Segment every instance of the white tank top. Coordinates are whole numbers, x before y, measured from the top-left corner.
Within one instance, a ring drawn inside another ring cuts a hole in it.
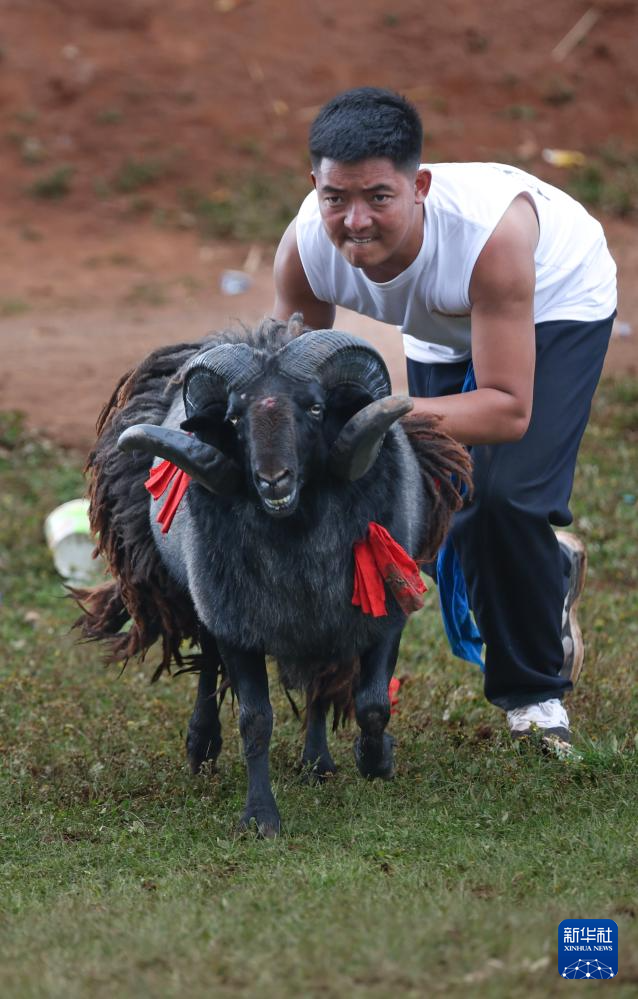
[[[607,247],[601,225],[577,202],[562,191],[514,167],[493,163],[453,163],[425,165],[432,173],[432,183],[424,204],[424,237],[420,251],[410,266],[391,281],[380,283],[368,279],[362,270],[351,266],[329,240],[321,220],[316,191],[311,192],[302,204],[295,224],[300,259],[312,290],[316,298],[401,327],[406,356],[422,362],[451,362],[471,357],[469,287],[473,269],[481,250],[511,202],[520,194],[526,194],[534,205],[539,223],[539,239],[535,254],[536,278],[533,321],[568,320],[594,321],[610,317],[616,306],[616,267]]]

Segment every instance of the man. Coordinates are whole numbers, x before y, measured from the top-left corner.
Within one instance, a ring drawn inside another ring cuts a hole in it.
[[[561,702],[582,665],[583,649],[575,611],[585,574],[585,551],[576,537],[551,529],[572,523],[568,505],[578,449],[607,348],[616,306],[615,269],[599,223],[564,193],[513,167],[481,163],[421,165],[422,127],[416,110],[400,96],[377,88],[361,88],[338,95],[322,108],[309,131],[314,189],[283,236],[275,259],[276,317],[285,319],[296,310],[315,328],[331,328],[337,304],[402,327],[414,414],[436,414],[449,435],[472,447],[475,495],[455,518],[451,539],[467,584],[471,607],[486,646],[485,694],[492,703],[505,710],[514,738],[540,728],[543,740],[570,742],[569,718]],[[465,382],[471,360],[476,382]]]

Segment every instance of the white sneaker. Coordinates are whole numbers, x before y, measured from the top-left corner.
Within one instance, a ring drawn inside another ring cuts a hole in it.
[[[555,737],[565,743],[569,744],[571,740],[568,715],[560,699],[554,698],[541,702],[527,705],[507,711],[507,720],[511,735],[516,739],[525,737],[537,733],[544,737]]]

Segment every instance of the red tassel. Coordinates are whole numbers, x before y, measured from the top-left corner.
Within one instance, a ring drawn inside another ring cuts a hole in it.
[[[400,680],[396,677],[392,677],[389,683],[389,688],[388,692],[391,706],[391,715],[396,714],[398,709],[399,698]]]
[[[150,492],[154,499],[158,499],[167,488],[171,480],[178,470],[176,466],[166,459],[150,471],[149,476],[145,483],[146,489]]]
[[[368,541],[354,543],[355,572],[354,587],[352,603],[356,606],[360,606],[363,613],[377,617],[387,615],[383,577],[379,574],[373,552]]]
[[[399,605],[406,615],[422,607],[424,602],[422,595],[427,590],[415,562],[381,525],[370,522],[367,540],[354,543],[355,574],[352,604],[361,607],[362,612],[377,617],[386,615],[385,584],[389,587]]]
[[[169,492],[156,519],[161,526],[161,533],[166,535],[171,525],[175,514],[191,480],[190,476],[168,460],[164,460],[150,472],[149,476],[145,483],[146,488],[156,500],[163,494],[172,482]]]

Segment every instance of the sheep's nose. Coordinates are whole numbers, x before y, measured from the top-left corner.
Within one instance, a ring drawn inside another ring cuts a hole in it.
[[[292,475],[288,469],[281,469],[268,475],[261,473],[256,473],[256,479],[257,485],[261,493],[280,496],[286,493],[292,481]]]

